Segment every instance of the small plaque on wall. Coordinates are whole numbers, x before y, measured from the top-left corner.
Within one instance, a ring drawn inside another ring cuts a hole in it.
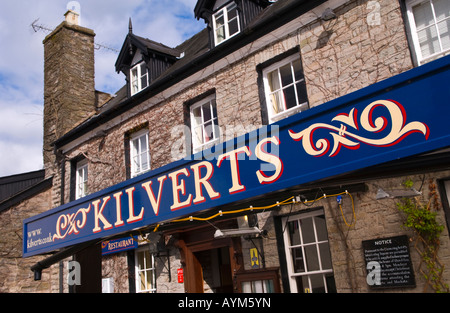
[[[366,264],[367,276],[366,280],[368,285],[372,288],[386,288],[411,287],[415,287],[415,278],[412,266],[409,247],[409,241],[407,235],[393,237],[362,241],[364,256]]]

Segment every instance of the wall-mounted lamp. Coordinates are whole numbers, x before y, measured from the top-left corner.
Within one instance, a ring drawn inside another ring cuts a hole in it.
[[[379,188],[377,192],[376,199],[378,200],[388,198],[397,198],[414,197],[422,194],[422,193],[413,188],[412,188],[408,190],[391,190],[387,192],[381,188]]]
[[[150,232],[152,233],[148,233],[146,238],[148,241],[150,253],[155,254],[159,252],[160,252],[161,248],[161,243],[160,243],[162,235],[162,233],[158,232]]]
[[[324,21],[328,21],[336,18],[337,17],[333,10],[330,8],[328,8],[322,13],[321,18]]]
[[[256,227],[247,227],[249,228],[229,229],[222,229],[224,230],[217,229],[214,235],[214,238],[218,238],[237,237],[249,235],[258,235],[262,233],[262,231]]]
[[[166,245],[165,238],[162,234],[161,232],[152,232],[148,234],[146,239],[150,242],[148,243],[149,247],[149,252],[155,256],[155,257],[160,258],[165,257],[167,260],[167,268],[169,277],[169,282],[171,282],[170,256],[169,250],[167,246]],[[165,263],[166,263],[165,261],[163,261],[164,267],[166,267]]]
[[[34,270],[34,281],[40,281],[42,276],[42,270],[38,269],[39,270]]]

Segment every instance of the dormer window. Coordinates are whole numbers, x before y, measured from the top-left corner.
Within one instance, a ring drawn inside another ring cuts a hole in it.
[[[131,94],[134,95],[139,92],[148,87],[149,83],[148,74],[148,70],[146,65],[145,62],[141,62],[130,70],[131,86]]]
[[[181,52],[177,49],[171,48],[160,43],[133,34],[131,19],[129,25],[129,32],[125,39],[115,65],[116,71],[125,74],[127,82],[127,97],[133,96],[147,88],[167,70],[179,60]]]
[[[213,27],[214,31],[215,45],[217,45],[225,41],[234,36],[240,32],[240,27],[239,16],[237,7],[236,3],[233,2],[228,5],[217,11],[213,16]]]
[[[194,9],[195,17],[198,19],[203,19],[208,26],[207,26],[209,33],[209,48],[212,49],[225,42],[229,39],[243,32],[262,11],[274,2],[271,0],[197,0],[197,3]]]

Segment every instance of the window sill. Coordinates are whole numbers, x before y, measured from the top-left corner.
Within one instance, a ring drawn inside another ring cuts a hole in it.
[[[308,109],[308,103],[304,103],[300,105],[289,109],[280,113],[277,114],[269,118],[270,124],[277,122],[283,119],[293,115],[304,111]]]
[[[148,170],[137,173],[133,173],[131,174],[131,178],[134,178],[143,174],[147,173],[151,171],[151,169],[148,169]]]
[[[422,65],[433,61],[439,58],[443,57],[447,55],[450,55],[450,49],[442,52],[437,53],[429,56],[421,60],[419,60],[419,65]]]
[[[215,139],[207,143],[200,146],[196,147],[193,148],[193,153],[195,154],[210,148],[214,146],[219,143],[219,139]]]

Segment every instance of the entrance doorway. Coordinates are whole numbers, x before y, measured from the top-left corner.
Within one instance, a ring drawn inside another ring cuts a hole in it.
[[[229,247],[221,247],[223,248],[218,248],[196,252],[194,254],[201,266],[203,279],[203,290],[206,294],[208,292],[219,293],[233,293],[233,282],[230,258]]]
[[[180,250],[184,274],[184,281],[185,291],[191,293],[231,293],[237,291],[237,286],[234,285],[235,279],[235,275],[240,272],[243,263],[242,258],[242,251],[240,238],[226,238],[218,239],[214,238],[214,233],[216,229],[209,225],[201,227],[190,228],[178,233],[178,246]],[[238,228],[235,220],[217,222],[215,227],[222,229],[229,229]]]

